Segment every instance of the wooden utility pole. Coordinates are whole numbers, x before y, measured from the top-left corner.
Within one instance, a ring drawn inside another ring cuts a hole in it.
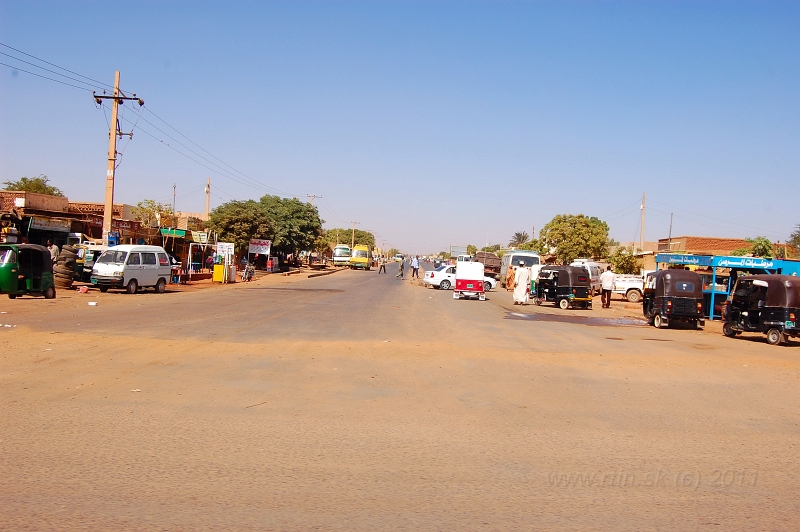
[[[173,230],[176,229],[176,185],[174,182],[173,187]]]
[[[133,132],[127,133],[122,133],[119,128],[118,115],[118,106],[126,100],[136,100],[141,108],[145,103],[141,98],[137,98],[135,93],[130,97],[126,97],[119,88],[120,78],[120,71],[115,71],[113,95],[99,95],[93,90],[93,97],[98,105],[102,105],[104,99],[112,99],[112,105],[109,136],[109,144],[107,160],[106,186],[102,236],[104,244],[108,245],[108,234],[112,231],[114,186],[116,163],[116,144],[117,138],[126,135],[132,138]]]
[[[209,219],[210,207],[210,177],[208,177],[207,180],[207,184],[205,190],[206,196],[205,209],[205,213],[206,221],[210,220]]]
[[[310,194],[305,196],[309,198],[309,202],[312,206],[313,205],[313,201],[315,198],[319,198],[322,199],[322,196],[320,196],[316,195]]]
[[[360,224],[360,222],[358,222],[352,221],[352,235],[351,250],[353,249],[355,241],[354,233],[355,229],[355,225]]]
[[[640,249],[643,253],[644,250],[645,236],[645,219],[646,197],[646,193],[643,192],[643,195],[641,207],[641,224],[640,245]]]

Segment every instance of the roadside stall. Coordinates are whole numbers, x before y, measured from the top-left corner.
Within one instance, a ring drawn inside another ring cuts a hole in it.
[[[236,281],[236,269],[234,257],[234,243],[217,242],[216,246],[217,262],[214,267],[212,282],[227,283],[231,283]]]
[[[697,271],[703,280],[703,302],[704,312],[708,319],[713,320],[721,317],[721,309],[727,299],[736,280],[739,275],[771,274],[800,275],[800,261],[785,259],[773,259],[758,257],[722,256],[672,254],[656,254],[656,265],[658,269],[681,266]]]

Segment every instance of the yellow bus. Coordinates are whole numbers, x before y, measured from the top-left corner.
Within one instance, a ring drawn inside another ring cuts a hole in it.
[[[365,245],[355,245],[351,251],[350,266],[352,269],[361,268],[367,270],[371,270],[371,251],[369,247]]]

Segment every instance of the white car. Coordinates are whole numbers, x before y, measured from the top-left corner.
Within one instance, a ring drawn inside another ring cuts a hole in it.
[[[442,265],[431,271],[426,271],[423,280],[423,284],[446,290],[452,289],[455,284],[456,270],[456,266],[450,265]],[[498,281],[491,277],[484,276],[484,291],[487,292],[496,287]]]

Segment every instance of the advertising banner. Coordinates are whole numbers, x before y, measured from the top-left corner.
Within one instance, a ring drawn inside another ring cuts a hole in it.
[[[249,254],[258,254],[269,255],[271,247],[271,240],[251,239],[249,242]]]

